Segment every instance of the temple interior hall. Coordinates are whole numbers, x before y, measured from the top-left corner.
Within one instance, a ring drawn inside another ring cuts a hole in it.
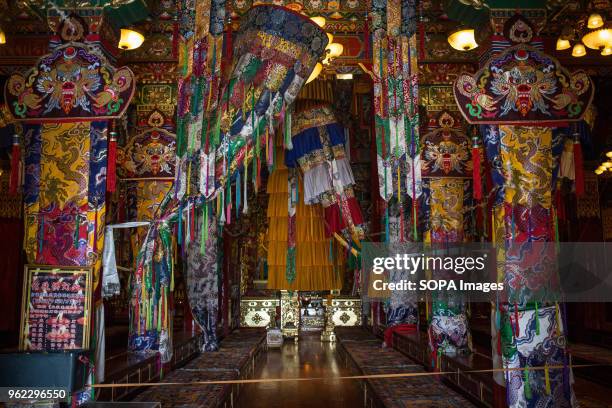
[[[0,407],[353,408],[595,408],[612,407],[612,206],[612,1],[599,0],[0,0]]]

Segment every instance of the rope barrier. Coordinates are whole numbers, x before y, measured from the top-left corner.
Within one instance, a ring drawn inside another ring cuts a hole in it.
[[[518,371],[524,371],[525,367],[518,367],[514,368],[498,368],[460,371],[459,369],[455,371],[433,372],[399,373],[364,375],[348,376],[318,377],[273,378],[233,380],[203,381],[185,382],[168,382],[146,383],[98,384],[91,385],[94,388],[114,388],[137,387],[170,386],[183,385],[181,386],[204,385],[237,384],[267,383],[315,381],[377,379],[386,379],[437,376],[444,375],[458,374],[459,372],[468,374],[472,373],[488,373]],[[528,367],[529,370],[539,371],[555,369],[564,369],[564,365],[557,365],[553,366],[546,366]],[[593,367],[612,366],[609,364],[584,364],[582,365],[572,365],[566,366],[572,369],[577,368],[586,368]]]

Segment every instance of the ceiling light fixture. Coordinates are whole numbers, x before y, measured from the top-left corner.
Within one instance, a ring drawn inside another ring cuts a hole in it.
[[[582,37],[582,41],[586,47],[593,49],[602,49],[609,46],[612,46],[612,29],[607,27],[594,30],[588,32]]]
[[[130,29],[124,28],[120,30],[121,34],[120,35],[120,39],[118,45],[119,48],[125,50],[131,50],[135,49],[139,47],[143,44],[145,37],[140,33]]]
[[[469,51],[477,47],[478,47],[475,37],[474,29],[468,28],[460,28],[450,33],[448,37],[448,42],[451,46],[453,48],[460,51]]]
[[[303,1],[301,0],[293,0],[286,3],[285,6],[286,7],[294,11],[299,12],[303,9]]]
[[[572,56],[575,57],[582,57],[586,55],[586,50],[583,44],[579,43],[575,44],[572,50]]]
[[[557,40],[556,45],[556,50],[560,51],[563,50],[569,49],[571,46],[571,44],[569,40],[559,37]]]
[[[597,13],[592,13],[588,18],[587,27],[590,29],[594,29],[602,27],[604,23],[603,19],[601,15]]]

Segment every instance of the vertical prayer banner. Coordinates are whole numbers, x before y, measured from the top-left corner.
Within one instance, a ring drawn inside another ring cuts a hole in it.
[[[380,196],[387,202],[394,197],[399,201],[403,201],[402,195],[407,195],[415,199],[421,195],[421,184],[419,152],[418,77],[416,25],[416,1],[407,1],[393,0],[388,2],[375,0],[372,4],[373,48],[373,66],[372,73],[374,84],[374,98],[377,156]]]
[[[416,32],[417,25],[416,0],[373,0],[371,14],[373,35],[372,70],[371,74],[373,81],[377,162],[380,196],[385,202],[385,241],[391,243],[405,242],[410,236],[416,241],[417,199],[422,195],[420,145],[419,139],[417,39]],[[411,298],[394,294],[386,310],[388,326],[408,325],[415,328],[418,308],[416,297]],[[409,217],[405,214],[404,205],[409,202],[411,206]],[[406,222],[411,217],[413,221],[413,228],[405,228]],[[395,274],[392,279],[402,280],[401,274]]]

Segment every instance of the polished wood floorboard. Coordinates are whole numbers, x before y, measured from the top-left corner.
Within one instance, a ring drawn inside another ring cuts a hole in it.
[[[313,407],[320,408],[332,407],[337,408],[358,408],[363,406],[363,395],[356,380],[334,380],[332,377],[353,375],[348,368],[343,367],[334,343],[321,343],[318,335],[303,335],[297,344],[290,340],[285,342],[281,349],[269,349],[260,362],[254,378],[277,378],[328,377],[330,380],[320,381],[276,382],[247,384],[241,389],[236,408],[274,408],[278,407],[305,408]]]

